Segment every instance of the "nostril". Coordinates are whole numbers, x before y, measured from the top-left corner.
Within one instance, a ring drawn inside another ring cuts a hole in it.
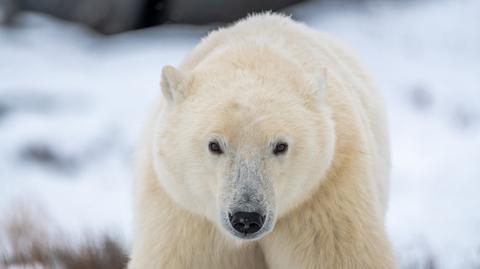
[[[236,212],[229,215],[229,219],[232,226],[237,231],[245,234],[249,234],[254,233],[260,230],[264,223],[265,215],[261,215],[255,212]]]

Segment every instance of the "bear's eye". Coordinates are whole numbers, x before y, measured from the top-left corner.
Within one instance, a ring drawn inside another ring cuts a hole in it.
[[[219,155],[223,153],[223,151],[220,145],[217,141],[210,141],[208,146],[209,150],[211,153]]]
[[[276,144],[274,150],[273,149],[273,154],[276,155],[284,154],[288,149],[288,144],[284,142],[280,142]]]

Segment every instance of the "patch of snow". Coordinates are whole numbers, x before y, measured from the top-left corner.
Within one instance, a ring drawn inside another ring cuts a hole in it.
[[[135,143],[150,106],[159,93],[160,70],[163,65],[179,63],[183,57],[211,27],[162,26],[104,38],[81,26],[56,20],[44,15],[29,13],[22,16],[20,25],[10,28],[0,27],[0,157],[0,212],[7,212],[20,199],[44,205],[56,223],[73,235],[81,235],[85,230],[108,231],[116,229],[129,240],[131,229],[132,156]],[[480,165],[480,78],[480,2],[475,0],[441,1],[373,2],[360,6],[327,5],[315,2],[295,6],[288,10],[298,19],[318,29],[338,37],[355,50],[372,73],[384,93],[389,113],[393,160],[391,200],[387,221],[387,226],[403,268],[425,268],[433,264],[439,268],[473,268],[480,265]]]

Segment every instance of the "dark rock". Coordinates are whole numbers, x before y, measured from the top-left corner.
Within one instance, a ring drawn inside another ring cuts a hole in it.
[[[227,0],[223,1],[215,0],[206,0],[202,1],[194,0],[71,0],[67,1],[61,0],[0,0],[11,4],[7,6],[15,7],[14,10],[25,10],[46,13],[65,20],[82,23],[91,27],[104,34],[113,34],[130,30],[147,27],[164,23],[181,23],[202,24],[222,22],[231,22],[253,12],[267,11],[272,10],[274,11],[305,0]],[[8,12],[12,16],[17,12]]]
[[[22,161],[26,161],[32,163],[49,168],[53,169],[60,172],[72,172],[77,169],[78,163],[75,159],[71,157],[65,156],[56,151],[51,147],[45,144],[29,144],[21,150],[19,156]]]
[[[0,25],[4,24],[5,25],[9,25],[13,24],[14,20],[15,17],[19,10],[18,1],[14,0],[0,0]]]
[[[141,16],[143,12],[145,1],[141,0],[72,0],[68,1],[60,0],[21,0],[20,6],[22,10],[36,11],[46,13],[65,20],[77,22],[88,25],[102,33],[107,34],[112,34],[130,30],[136,28],[141,20]]]
[[[250,13],[265,11],[274,11],[302,1],[303,0],[265,0],[261,1],[255,0],[227,0],[223,1],[213,0],[202,1],[192,0],[167,0],[165,4],[167,21],[173,23],[181,23],[204,24],[215,22],[231,22],[240,18],[244,17]]]

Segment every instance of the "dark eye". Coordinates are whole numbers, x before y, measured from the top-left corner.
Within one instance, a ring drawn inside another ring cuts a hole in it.
[[[273,152],[274,155],[279,155],[285,153],[288,149],[288,144],[284,142],[280,142],[276,144],[274,149]]]
[[[223,151],[220,145],[217,141],[210,141],[208,147],[210,152],[214,154],[218,154],[219,155],[223,153]]]

